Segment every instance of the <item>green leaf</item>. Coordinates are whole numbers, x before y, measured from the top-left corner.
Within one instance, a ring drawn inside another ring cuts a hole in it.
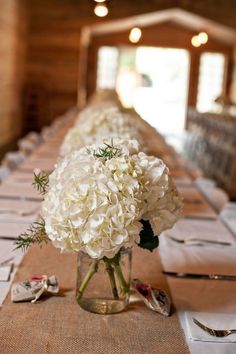
[[[34,173],[34,182],[32,184],[33,186],[40,194],[45,195],[47,192],[49,185],[49,173],[45,172],[39,172],[38,174]]]
[[[143,218],[140,222],[142,223],[143,227],[143,228],[140,233],[140,241],[138,245],[138,246],[142,248],[147,249],[152,252],[155,248],[157,248],[159,244],[159,240],[158,236],[154,236],[154,234],[151,226],[149,221],[147,220],[143,220]]]
[[[33,244],[37,244],[41,246],[49,241],[49,239],[46,233],[44,220],[42,219],[41,221],[35,222],[29,226],[29,227],[26,231],[19,235],[15,242],[16,248],[16,249],[20,249],[27,250],[27,248]]]
[[[103,142],[104,146],[99,148],[98,151],[95,151],[94,149],[93,155],[98,158],[103,157],[101,158],[105,158],[105,160],[107,160],[111,159],[114,157],[121,156],[121,149],[118,148],[113,145],[113,139],[111,139],[111,144],[109,144],[105,142],[104,143]]]

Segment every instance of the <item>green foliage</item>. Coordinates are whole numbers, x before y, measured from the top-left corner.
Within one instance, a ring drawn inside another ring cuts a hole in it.
[[[97,152],[95,150],[93,153],[94,156],[99,158],[101,157],[106,159],[107,160],[112,159],[110,158],[116,157],[121,155],[121,149],[118,148],[113,145],[113,140],[111,140],[111,144],[104,142],[104,147],[99,148]]]
[[[149,221],[147,220],[141,220],[140,222],[142,223],[143,227],[143,228],[140,233],[140,241],[138,245],[138,246],[142,248],[147,249],[152,252],[155,248],[157,248],[159,244],[159,240],[158,236],[154,236],[154,234],[151,226]]]
[[[48,188],[49,184],[49,173],[43,172],[44,171],[37,173],[39,174],[34,173],[34,182],[32,184],[37,190],[39,193],[43,195],[47,193]]]
[[[120,252],[119,252],[112,258],[103,257],[104,262],[108,264],[114,264],[119,265],[121,254],[120,256]]]
[[[49,240],[45,230],[45,223],[43,219],[42,221],[31,224],[29,228],[25,232],[18,236],[18,237],[15,243],[16,245],[16,249],[20,249],[27,250],[28,247],[33,244],[37,244],[41,246],[45,243],[46,244]]]

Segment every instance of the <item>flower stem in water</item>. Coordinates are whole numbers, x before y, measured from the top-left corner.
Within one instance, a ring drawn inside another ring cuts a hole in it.
[[[91,265],[85,277],[82,282],[78,291],[77,298],[77,300],[79,300],[83,294],[89,282],[93,276],[97,271],[98,267],[98,260],[94,260]]]
[[[106,268],[107,273],[108,273],[111,286],[114,299],[119,299],[119,297],[116,284],[114,273],[114,270],[111,264],[105,262]]]
[[[120,262],[118,263],[115,262],[113,263],[115,271],[120,287],[121,290],[123,294],[125,294],[129,292],[129,286],[125,280],[124,278],[120,264]]]

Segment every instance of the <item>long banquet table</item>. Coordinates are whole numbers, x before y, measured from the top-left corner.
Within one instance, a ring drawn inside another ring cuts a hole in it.
[[[186,315],[192,312],[203,313],[210,313],[215,316],[236,313],[236,282],[228,281],[181,279],[162,276],[162,270],[182,272],[231,274],[236,275],[236,238],[223,223],[215,211],[195,186],[187,171],[180,165],[178,170],[173,163],[172,171],[179,170],[175,177],[180,193],[186,201],[183,218],[177,222],[173,229],[165,232],[160,236],[160,246],[157,252],[149,255],[146,251],[135,251],[133,259],[134,263],[134,276],[152,284],[166,289],[171,295],[175,309],[171,317],[165,318],[149,310],[134,297],[127,311],[120,314],[103,316],[88,313],[79,308],[75,301],[76,255],[61,254],[49,244],[43,248],[33,247],[25,255],[20,251],[13,251],[15,237],[28,228],[30,223],[37,220],[41,199],[32,187],[30,182],[34,168],[51,171],[58,157],[61,141],[69,126],[66,123],[54,137],[41,144],[30,156],[0,187],[0,210],[11,209],[24,210],[24,214],[0,213],[0,262],[10,257],[14,256],[14,269],[9,282],[0,282],[0,336],[1,354],[30,353],[100,353],[137,354],[146,353],[150,354],[161,353],[185,354],[189,351],[194,354],[204,353],[231,354],[236,353],[236,343],[222,343],[190,340],[188,329],[186,325]],[[23,280],[35,273],[51,275],[56,273],[61,288],[59,296],[52,296],[35,303],[11,304],[9,291],[12,281]],[[181,238],[192,236],[229,242],[233,245],[229,247],[217,247],[212,245],[205,247],[181,245],[171,240],[170,236]],[[153,132],[151,142],[155,143]]]

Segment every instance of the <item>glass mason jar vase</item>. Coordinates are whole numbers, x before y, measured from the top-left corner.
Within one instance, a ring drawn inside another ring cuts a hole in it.
[[[79,305],[84,309],[91,312],[102,314],[110,314],[120,312],[125,309],[129,301],[129,297],[131,277],[131,259],[132,253],[130,248],[122,248],[118,254],[114,258],[110,259],[105,257],[99,260],[93,259],[83,252],[79,252],[78,257],[77,280],[76,298]]]

